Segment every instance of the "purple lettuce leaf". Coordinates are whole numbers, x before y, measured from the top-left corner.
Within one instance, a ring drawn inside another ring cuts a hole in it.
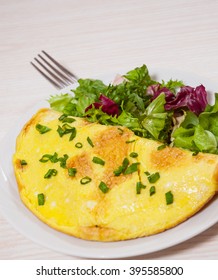
[[[114,101],[107,97],[102,94],[101,94],[99,98],[99,102],[95,102],[88,106],[85,111],[87,112],[90,109],[94,107],[96,109],[102,108],[101,109],[101,110],[109,115],[114,116],[119,115],[119,107]]]
[[[190,86],[183,86],[176,95],[168,89],[166,87],[160,88],[160,84],[156,84],[149,87],[148,94],[152,95],[152,99],[154,99],[162,93],[164,93],[166,102],[165,105],[165,110],[169,111],[170,110],[174,110],[183,108],[187,108],[191,111],[197,115],[198,115],[204,111],[208,103],[207,98],[207,93],[204,86],[200,85],[195,88],[194,88]]]

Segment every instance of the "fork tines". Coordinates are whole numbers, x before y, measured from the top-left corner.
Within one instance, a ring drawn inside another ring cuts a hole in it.
[[[77,79],[76,75],[71,72],[53,58],[47,53],[47,52],[43,51],[41,52],[44,54],[44,58],[41,54],[37,54],[39,55],[33,59],[37,62],[37,64],[30,62],[34,67],[37,71],[38,71],[51,83],[56,87],[56,88],[61,89],[72,84],[76,82],[78,78]]]

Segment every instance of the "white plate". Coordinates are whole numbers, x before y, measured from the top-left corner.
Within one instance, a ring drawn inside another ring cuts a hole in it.
[[[118,242],[101,242],[87,241],[72,237],[57,231],[49,227],[33,215],[22,203],[19,197],[17,186],[13,171],[12,162],[12,156],[14,152],[16,138],[25,122],[41,107],[48,107],[48,102],[42,102],[33,108],[21,118],[14,128],[9,131],[1,144],[0,159],[0,198],[1,196],[0,210],[5,217],[15,228],[15,229],[28,238],[41,245],[64,254],[87,258],[102,258],[107,259],[129,257],[158,251],[180,243],[202,232],[218,222],[218,199],[217,197],[201,211],[191,218],[174,228],[153,236]],[[194,87],[202,83],[210,92],[214,92],[218,89],[218,85],[201,77],[191,74],[170,70],[159,70],[158,71],[152,70],[151,73],[155,73],[155,79],[166,80],[171,78],[176,79],[183,80],[186,84]],[[115,77],[112,75],[105,80],[110,81],[110,77]],[[210,96],[210,103],[213,99]],[[45,100],[49,97],[46,95]]]

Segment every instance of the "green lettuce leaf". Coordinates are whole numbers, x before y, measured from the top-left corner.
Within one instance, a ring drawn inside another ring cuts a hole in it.
[[[139,117],[144,111],[150,102],[151,97],[147,93],[147,88],[149,85],[157,83],[156,81],[152,80],[150,76],[146,65],[142,65],[141,67],[138,67],[128,72],[124,77],[125,78],[123,82],[117,85],[109,85],[105,94],[109,98],[116,102],[120,107],[122,103],[124,111],[131,113],[135,117]]]
[[[68,115],[83,117],[85,116],[85,110],[89,105],[98,100],[99,96],[103,92],[107,89],[107,87],[103,82],[99,80],[85,79],[79,79],[78,81],[79,85],[75,90],[71,90],[74,92],[74,96],[69,94],[62,94],[49,97],[51,98],[47,101],[50,103],[50,107],[55,110],[59,111]]]
[[[207,129],[208,128],[203,121],[200,120],[200,115],[199,118],[192,112],[187,112],[184,120],[181,124],[181,126],[174,131],[172,135],[174,139],[173,144],[174,142],[174,146],[180,147],[186,149],[188,149],[195,152],[200,152],[217,153],[217,138],[213,133],[212,131]],[[203,115],[203,120],[205,120],[205,115]],[[204,126],[202,124],[203,122]]]
[[[62,94],[58,95],[50,96],[50,98],[48,100],[49,103],[51,108],[60,112],[64,112],[66,106],[73,100],[73,96],[69,94]]]
[[[168,115],[164,108],[165,101],[165,97],[164,92],[157,97],[157,98],[152,101],[145,111],[145,117],[142,121],[141,123],[143,127],[144,128],[151,134],[154,139],[159,139],[160,132],[164,129]]]
[[[197,115],[190,111],[183,111],[184,115],[185,113],[185,118],[183,122],[181,124],[182,127],[185,128],[192,128],[198,125],[199,123],[199,117],[198,119]]]
[[[213,133],[216,137],[217,141],[218,139],[218,93],[216,93],[215,96],[215,104],[213,105],[207,105],[207,106],[204,112],[199,115],[199,122],[204,129],[209,131]]]
[[[178,80],[174,80],[170,79],[170,80],[166,82],[162,80],[162,83],[160,83],[160,87],[162,88],[165,87],[169,89],[169,90],[175,94],[176,94],[177,90],[181,88],[183,85],[184,87],[184,85],[183,81]]]
[[[120,125],[125,126],[131,129],[135,129],[140,128],[140,124],[138,118],[135,118],[129,113],[124,110],[122,112],[117,119],[117,120],[119,124]]]
[[[216,153],[217,151],[217,141],[215,135],[211,132],[207,130],[206,130],[200,125],[199,125],[195,127],[194,142],[197,147],[201,152]]]
[[[126,75],[124,75],[125,78],[132,83],[136,83],[140,84],[141,83],[145,86],[146,86],[152,82],[150,81],[154,82],[151,79],[147,66],[143,64],[141,67],[137,67],[134,69],[127,72]]]
[[[194,144],[194,138],[195,128],[188,128],[180,127],[174,131],[172,135],[172,136],[174,139],[173,144],[175,145],[173,146],[179,147],[193,151],[198,151],[197,147]]]
[[[173,135],[171,135],[175,138],[174,142],[174,146],[190,150],[194,152],[202,152],[213,153],[217,153],[217,141],[215,135],[209,131],[204,129],[201,125],[194,126],[196,127],[186,129],[186,128],[181,127],[174,131]]]
[[[107,87],[101,80],[89,79],[80,79],[78,80],[79,86],[74,90],[73,90],[76,99],[83,97],[84,97],[84,95],[88,96],[91,95],[96,97],[96,100],[98,100],[99,96],[106,91]]]

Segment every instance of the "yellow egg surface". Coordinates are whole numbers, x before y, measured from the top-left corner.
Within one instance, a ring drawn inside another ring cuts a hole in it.
[[[200,153],[194,156],[191,152],[182,149],[170,147],[161,147],[161,143],[136,136],[126,127],[107,126],[89,122],[82,118],[73,117],[65,118],[59,113],[50,109],[40,109],[24,127],[17,138],[16,149],[13,159],[13,164],[21,199],[26,206],[41,220],[53,228],[76,237],[89,240],[106,241],[112,241],[125,240],[155,234],[175,226],[193,215],[203,207],[216,193],[218,189],[218,156]]]

